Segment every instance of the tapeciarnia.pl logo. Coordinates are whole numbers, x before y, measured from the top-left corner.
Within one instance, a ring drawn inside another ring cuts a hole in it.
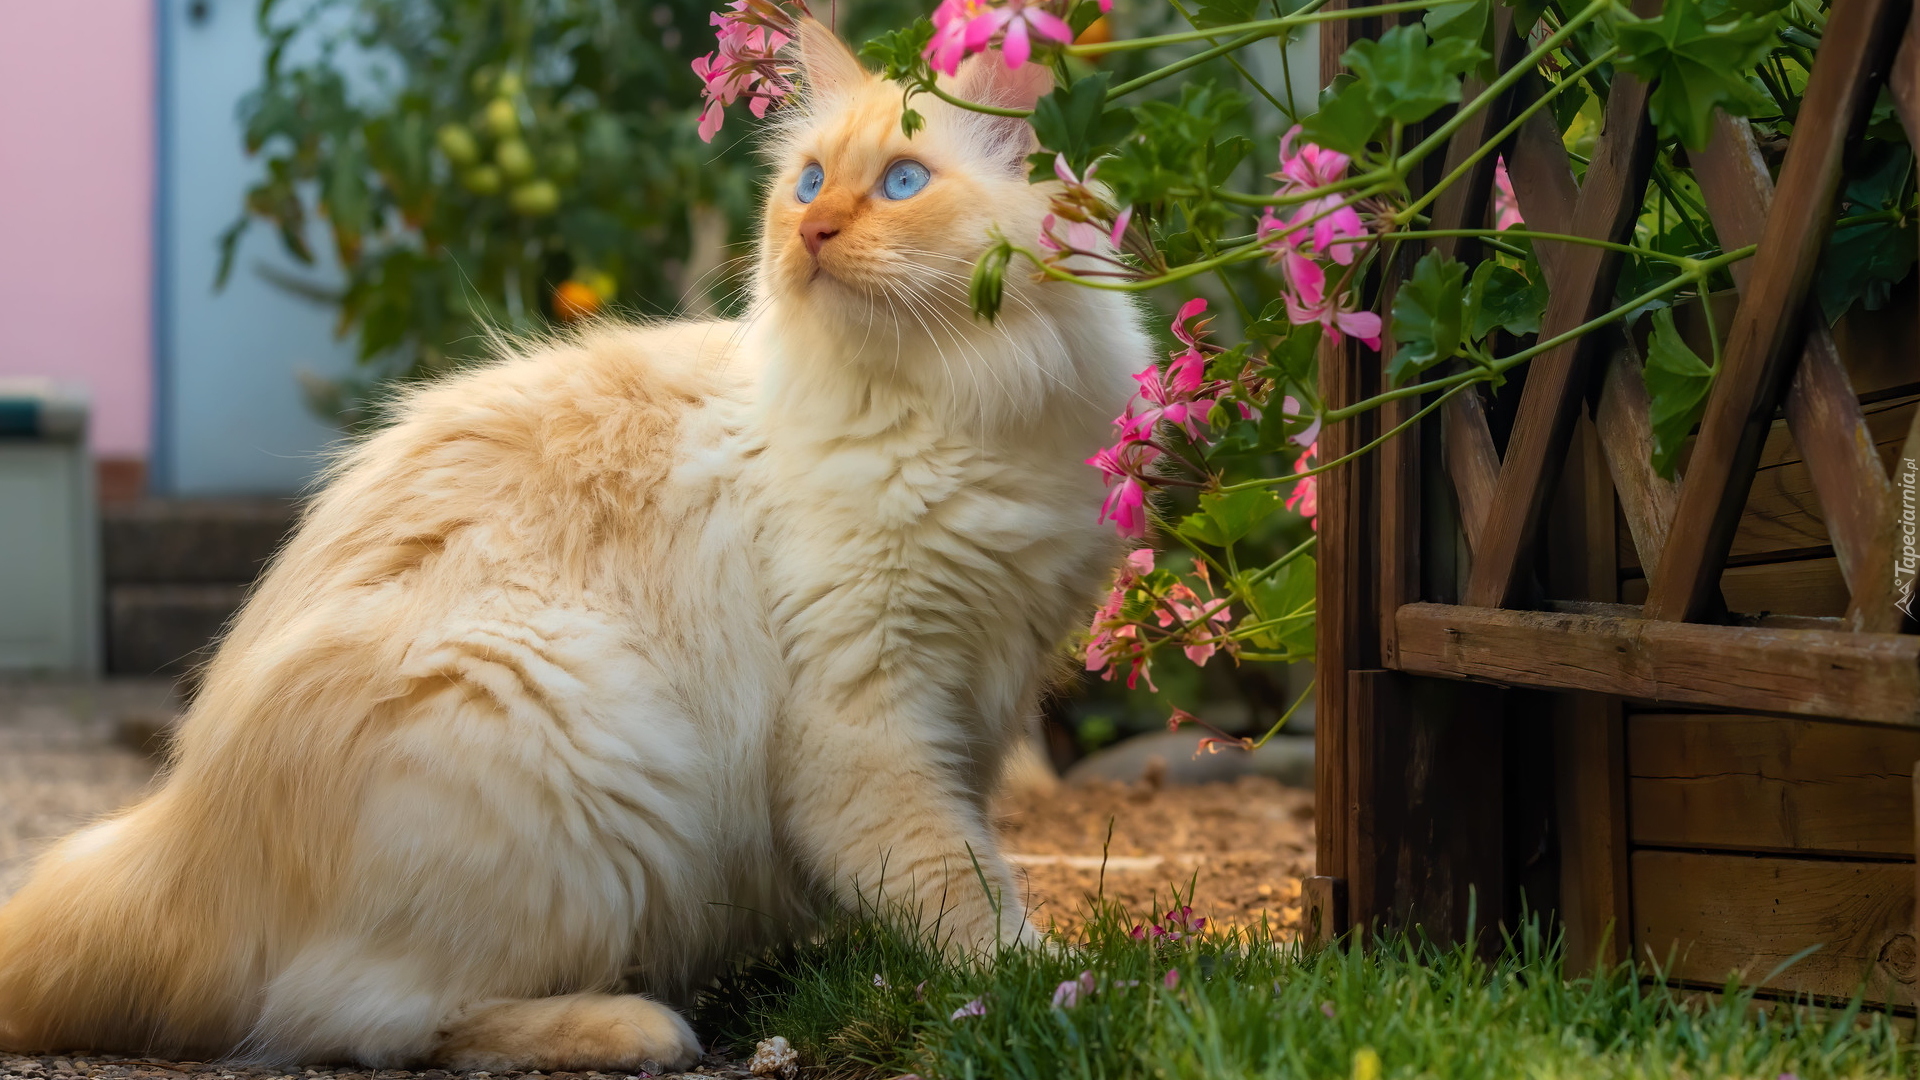
[[[1897,479],[1901,490],[1901,507],[1899,519],[1900,544],[1895,564],[1896,607],[1910,618],[1914,617],[1913,609],[1916,580],[1920,575],[1920,507],[1917,503],[1916,483],[1920,483],[1920,471],[1914,458],[1903,458]]]

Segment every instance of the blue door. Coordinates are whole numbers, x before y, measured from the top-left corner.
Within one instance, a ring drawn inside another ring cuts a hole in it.
[[[235,219],[256,167],[245,155],[236,105],[259,82],[265,47],[253,24],[257,0],[158,0],[160,21],[156,375],[153,487],[158,494],[189,496],[293,494],[309,482],[337,434],[303,404],[298,375],[303,370],[325,377],[351,366],[351,344],[333,339],[333,310],[288,293],[265,280],[256,269],[264,265],[329,287],[340,278],[337,266],[303,267],[280,252],[278,239],[268,227],[248,231],[225,290],[214,291],[219,235]],[[330,251],[316,227],[313,248]]]

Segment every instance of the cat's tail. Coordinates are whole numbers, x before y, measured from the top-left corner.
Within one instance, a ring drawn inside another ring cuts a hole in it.
[[[259,935],[246,930],[262,916],[258,880],[248,881],[247,868],[203,860],[188,813],[164,790],[133,809],[73,835],[41,856],[28,883],[0,911],[0,1049],[18,1052],[83,1048],[147,1053],[222,1052],[242,1036],[259,983]]]

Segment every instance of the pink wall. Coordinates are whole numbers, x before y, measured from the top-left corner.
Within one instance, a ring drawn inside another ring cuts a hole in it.
[[[154,170],[154,3],[150,0],[59,0],[52,2],[10,2],[0,2],[0,375],[44,375],[88,385],[94,401],[93,447],[104,456],[144,456],[148,453],[151,404],[151,250]]]

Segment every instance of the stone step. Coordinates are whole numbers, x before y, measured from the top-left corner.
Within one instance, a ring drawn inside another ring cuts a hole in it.
[[[254,580],[294,527],[298,503],[293,499],[145,499],[103,507],[101,524],[104,571],[108,585],[218,583],[241,586]]]
[[[107,665],[109,674],[183,677],[211,657],[211,645],[244,600],[248,587],[238,584],[114,584],[107,589],[108,620]]]

